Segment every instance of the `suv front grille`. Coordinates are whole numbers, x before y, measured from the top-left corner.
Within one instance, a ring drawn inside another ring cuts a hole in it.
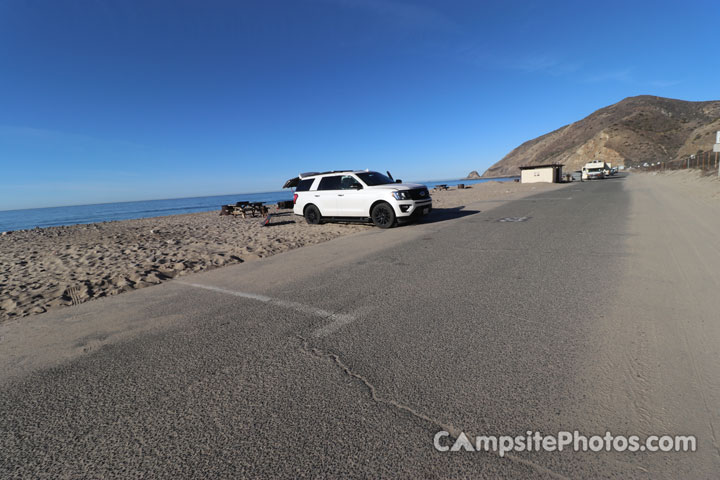
[[[420,188],[416,189],[410,189],[409,192],[411,199],[416,200],[423,200],[430,199],[430,196],[428,191],[427,188]]]

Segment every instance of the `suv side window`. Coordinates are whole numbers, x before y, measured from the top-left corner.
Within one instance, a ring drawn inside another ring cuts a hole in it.
[[[353,175],[345,175],[341,177],[340,185],[340,189],[347,190],[358,189],[357,186],[361,186],[359,187],[362,188],[362,186]]]
[[[312,184],[313,184],[314,180],[315,179],[309,178],[311,179],[306,179],[300,180],[295,190],[296,192],[309,191]]]
[[[317,190],[339,190],[341,189],[340,185],[342,176],[330,176],[321,178],[319,185]]]

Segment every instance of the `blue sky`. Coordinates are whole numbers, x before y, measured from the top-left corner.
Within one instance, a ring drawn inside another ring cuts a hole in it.
[[[527,2],[354,0],[222,1],[0,0],[0,209],[6,209],[277,190],[285,180],[301,171],[343,168],[389,169],[395,176],[410,180],[458,178],[473,170],[482,171],[519,144],[629,96],[647,94],[690,100],[718,100],[718,41],[709,19],[718,18],[717,2]]]

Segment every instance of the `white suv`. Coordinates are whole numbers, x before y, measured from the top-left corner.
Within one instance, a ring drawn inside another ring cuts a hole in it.
[[[427,187],[420,184],[404,184],[378,172],[370,171],[333,171],[321,173],[304,173],[286,182],[284,188],[295,188],[294,199],[294,213],[305,217],[306,221],[311,224],[317,224],[327,220],[371,220],[379,228],[388,228],[399,222],[409,221],[431,213],[432,201]]]

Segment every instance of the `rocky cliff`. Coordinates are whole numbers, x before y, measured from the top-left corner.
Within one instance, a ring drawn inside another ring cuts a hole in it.
[[[691,102],[652,96],[628,97],[613,105],[600,109],[581,120],[524,143],[513,150],[486,171],[483,176],[518,175],[520,166],[553,163],[565,163],[565,171],[578,170],[587,162],[594,159],[602,160],[613,164],[630,166],[650,162],[676,160],[701,151],[711,151],[715,140],[715,132],[720,130],[720,101]]]

